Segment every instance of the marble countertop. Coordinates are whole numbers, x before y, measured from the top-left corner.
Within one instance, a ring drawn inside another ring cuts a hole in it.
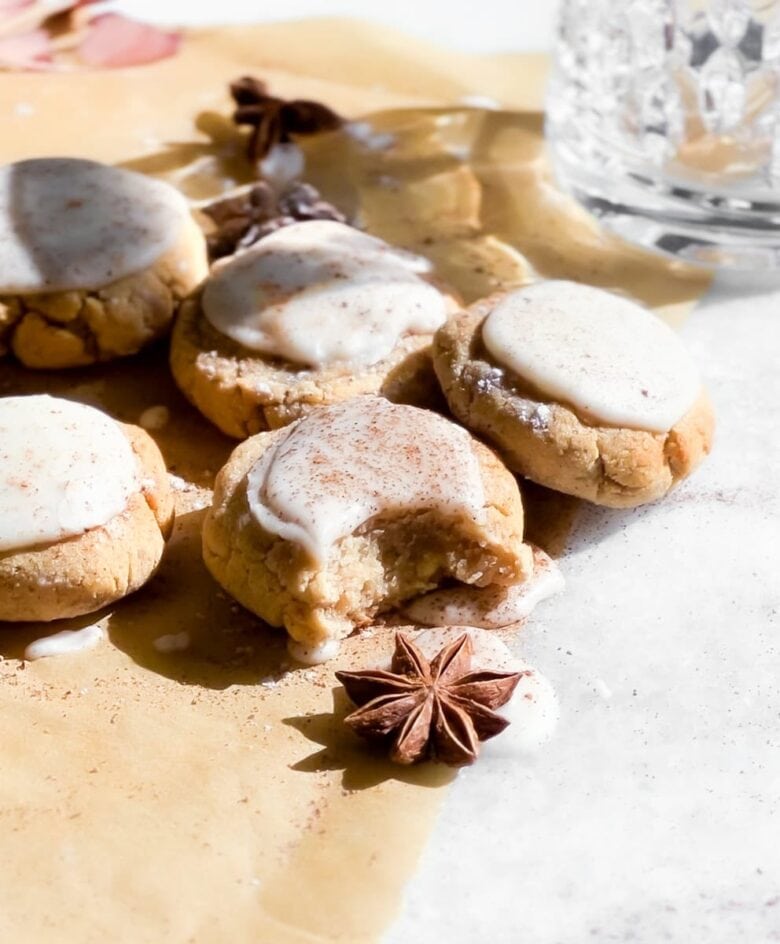
[[[553,681],[561,701],[561,719],[555,739],[526,758],[492,756],[462,774],[451,789],[414,881],[409,885],[401,917],[386,938],[388,944],[405,941],[564,944],[613,941],[754,944],[780,940],[780,849],[776,811],[780,805],[780,410],[780,281],[723,277],[697,307],[682,332],[704,372],[719,417],[715,449],[698,473],[662,503],[626,513],[592,507],[580,516],[562,564],[568,583],[566,593],[541,605],[515,644],[517,652]]]

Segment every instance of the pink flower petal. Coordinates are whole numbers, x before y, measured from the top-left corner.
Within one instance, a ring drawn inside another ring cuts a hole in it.
[[[0,38],[0,67],[22,69],[41,69],[51,60],[51,47],[49,37],[45,30],[38,29],[27,32]]]
[[[0,0],[0,16],[9,16],[21,11],[35,2],[35,0]]]
[[[102,67],[121,67],[148,63],[176,54],[180,40],[180,34],[162,31],[155,27],[137,22],[115,13],[106,13],[95,17],[90,22],[87,34],[78,49],[79,58],[88,65]]]

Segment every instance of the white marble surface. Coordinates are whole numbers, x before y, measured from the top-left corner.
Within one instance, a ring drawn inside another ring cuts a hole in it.
[[[684,332],[705,373],[719,415],[716,449],[697,475],[663,503],[630,513],[591,509],[581,517],[564,564],[568,591],[540,607],[517,644],[517,652],[553,681],[562,705],[557,737],[529,760],[489,759],[462,774],[448,794],[438,825],[407,893],[401,917],[386,938],[387,944],[406,942],[570,944],[623,941],[639,944],[762,944],[780,939],[780,554],[780,290],[753,289],[720,283],[696,310]]]

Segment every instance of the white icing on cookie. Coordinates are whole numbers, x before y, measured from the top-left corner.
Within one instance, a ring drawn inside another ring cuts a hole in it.
[[[42,395],[0,399],[0,551],[16,550],[63,540],[104,524],[124,510],[130,496],[140,490],[138,462],[129,442],[117,423],[98,410],[78,403]]]
[[[177,190],[165,183],[134,172],[86,160],[67,158],[47,158],[22,161],[0,167],[0,294],[30,294],[69,290],[93,290],[150,267],[174,245],[185,224],[192,219],[185,199]]]
[[[449,627],[425,630],[414,638],[414,642],[427,658],[432,658],[445,646],[467,631],[471,638],[473,647],[471,667],[506,672],[521,672],[522,676],[509,702],[496,712],[510,720],[510,725],[498,736],[480,745],[481,758],[522,755],[535,751],[554,735],[560,716],[559,703],[552,684],[536,669],[515,656],[504,642],[493,632],[475,627]]]
[[[495,629],[518,623],[527,618],[539,603],[563,590],[565,581],[557,563],[538,547],[533,547],[533,574],[524,582],[507,587],[491,586],[481,588],[464,585],[430,592],[409,602],[403,609],[404,615],[414,622],[429,626],[465,626]]]
[[[261,240],[255,246],[215,266],[202,294],[203,315],[218,331],[247,348],[315,368],[340,363],[367,367],[388,356],[404,334],[433,333],[446,319],[446,301],[440,292],[420,276],[431,269],[428,261],[402,251],[340,222],[310,221],[289,225]]]
[[[250,513],[265,530],[305,547],[314,559],[323,564],[335,543],[378,514],[436,508],[456,519],[482,523],[484,519],[484,492],[479,465],[468,432],[436,414],[412,407],[393,404],[383,398],[366,396],[319,410],[287,428],[275,445],[262,455],[247,475],[247,491]]]
[[[544,396],[570,405],[596,423],[662,433],[672,428],[693,406],[701,390],[700,376],[687,350],[673,330],[651,312],[632,301],[594,287],[567,281],[546,281],[515,290],[502,299],[483,323],[482,334],[485,346],[495,360],[535,386]]]

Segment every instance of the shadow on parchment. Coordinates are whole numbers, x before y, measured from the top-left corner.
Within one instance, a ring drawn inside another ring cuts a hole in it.
[[[284,633],[271,629],[225,594],[208,572],[202,560],[200,532],[206,508],[179,515],[158,574],[144,589],[115,607],[108,621],[108,632],[111,642],[145,668],[184,684],[223,690],[232,685],[250,685],[277,681],[285,671],[298,671],[289,665]],[[185,634],[182,648],[165,651],[165,637],[178,637]]]
[[[0,371],[0,396],[43,394],[62,397],[97,407],[121,422],[138,424],[145,410],[154,406],[165,406],[169,412],[169,420],[162,427],[147,430],[160,449],[169,471],[197,486],[211,487],[214,476],[237,443],[223,435],[189,404],[174,383],[168,364],[168,341],[164,340],[135,356],[89,367],[55,371],[29,370],[11,362],[3,362]]]
[[[391,762],[387,755],[387,750],[362,740],[344,727],[344,717],[354,709],[342,688],[334,688],[332,692],[333,712],[288,717],[283,719],[284,723],[300,732],[307,740],[319,746],[317,750],[293,765],[292,769],[303,772],[342,771],[342,788],[348,791],[359,791],[393,779],[418,786],[437,788],[451,782],[457,775],[457,769],[441,764],[429,763],[405,767]]]

